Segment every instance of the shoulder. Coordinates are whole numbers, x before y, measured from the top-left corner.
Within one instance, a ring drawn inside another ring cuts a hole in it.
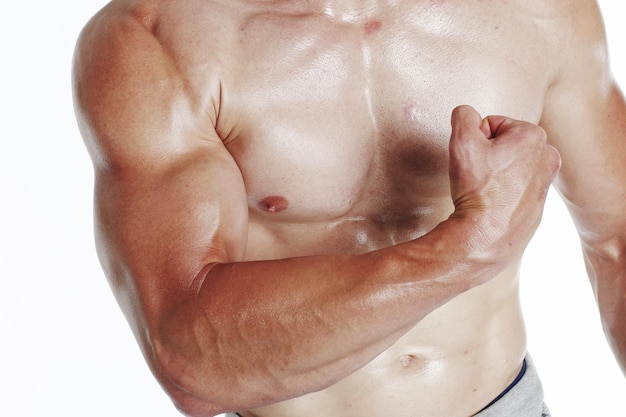
[[[120,54],[131,49],[137,50],[140,46],[152,45],[150,49],[154,49],[155,38],[153,30],[158,23],[160,14],[155,2],[136,2],[120,1],[112,1],[91,18],[79,35],[75,53],[75,70],[85,69],[89,63],[101,59],[110,58],[116,54]]]
[[[604,28],[601,13],[596,0],[513,0],[505,3],[497,2],[497,6],[491,5],[491,14],[503,24],[510,24],[517,30],[518,38],[515,42],[519,45],[534,41],[532,47],[544,54],[550,59],[555,62],[566,58],[568,54],[577,54],[577,50],[600,46],[604,43]],[[537,38],[543,39],[541,43],[535,42]]]
[[[552,92],[563,97],[570,96],[574,93],[578,93],[599,99],[608,92],[613,82],[610,72],[608,50],[603,19],[599,6],[595,0],[557,0],[550,2],[546,2],[543,24],[547,43],[546,58],[552,61],[554,76],[551,86]]]
[[[521,43],[533,42],[528,46],[536,52],[536,59],[541,59],[541,66],[547,66],[547,94],[544,112],[544,123],[550,118],[549,114],[556,108],[568,108],[584,99],[593,98],[593,101],[600,99],[603,94],[609,91],[612,83],[604,25],[600,9],[596,0],[516,0],[514,7],[523,11],[524,17],[521,23],[533,30],[538,36],[526,36],[517,40]]]
[[[606,47],[603,20],[597,1],[593,0],[532,0],[530,1],[520,1],[529,11],[532,22],[544,35],[546,42],[546,52],[550,54],[553,61],[558,64],[565,65],[573,65],[573,60],[594,58],[604,60]],[[595,58],[589,55],[595,53]]]
[[[198,37],[194,43],[189,37],[198,36],[191,25],[182,24],[179,20],[191,13],[191,4],[200,2],[181,2],[186,7],[176,7],[178,3],[161,0],[136,1],[118,0],[111,2],[88,22],[81,34],[76,45],[73,68],[73,83],[75,107],[81,132],[95,164],[122,163],[126,160],[162,160],[165,154],[173,154],[179,151],[182,142],[189,143],[180,136],[214,138],[212,128],[217,117],[219,96],[219,60],[209,48],[197,48]],[[197,67],[206,68],[202,85],[194,85],[190,74],[194,74]],[[189,56],[190,52],[183,47],[188,44],[204,52],[203,57]]]
[[[119,159],[123,151],[129,151],[132,144],[139,142],[130,140],[133,119],[138,120],[136,112],[141,111],[148,112],[155,102],[155,87],[160,86],[160,94],[167,94],[175,91],[172,85],[177,80],[157,40],[150,31],[149,20],[144,19],[129,6],[129,2],[113,1],[90,20],[81,33],[76,46],[73,65],[73,85],[75,109],[81,132],[95,164]],[[142,135],[143,125],[134,126],[134,136]]]

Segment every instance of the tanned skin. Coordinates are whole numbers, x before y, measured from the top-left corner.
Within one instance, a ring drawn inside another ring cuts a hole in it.
[[[442,417],[475,415],[517,376],[526,351],[525,331],[518,298],[519,262],[539,222],[546,193],[553,178],[578,227],[607,336],[622,367],[626,369],[625,293],[626,105],[609,72],[602,22],[595,2],[586,0],[484,2],[406,1],[363,1],[113,0],[87,24],[77,46],[73,77],[77,118],[95,168],[95,229],[100,259],[110,284],[156,378],[182,412],[192,416],[209,416],[233,410],[246,417],[382,416]]]

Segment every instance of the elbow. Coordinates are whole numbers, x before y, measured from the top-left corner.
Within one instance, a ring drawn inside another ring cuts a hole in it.
[[[613,297],[619,294],[620,289],[623,292],[626,287],[626,239],[617,238],[593,241],[582,238],[582,244],[584,259],[588,274],[599,302],[603,301],[599,298],[606,295]]]
[[[175,344],[155,340],[153,344],[154,359],[152,370],[163,388],[167,393],[174,405],[183,415],[191,417],[210,417],[223,413],[249,409],[273,403],[293,397],[288,386],[272,377],[258,375],[253,370],[253,365],[246,360],[233,364],[233,358],[220,357],[220,349],[213,345],[203,350],[200,357],[193,352],[197,349],[195,342],[189,347],[182,347],[180,341]]]
[[[227,411],[220,407],[198,401],[196,398],[190,396],[186,393],[181,391],[172,392],[172,390],[167,390],[170,399],[177,410],[183,415],[187,417],[213,417],[225,412]]]
[[[263,353],[252,354],[249,348],[241,349],[248,344],[243,341],[239,330],[223,324],[222,317],[215,317],[205,312],[199,313],[195,303],[184,303],[159,319],[158,323],[153,323],[150,331],[148,352],[153,372],[177,408],[185,415],[195,417],[204,417],[237,410],[244,410],[272,403],[290,396],[292,390],[273,372],[269,372],[263,361]]]
[[[626,349],[626,332],[623,321],[626,317],[626,245],[623,239],[611,239],[598,244],[592,245],[583,241],[584,257],[588,275],[591,281],[601,317],[603,329],[609,339],[614,337],[624,340],[623,344]]]
[[[219,373],[215,368],[214,361],[202,360],[200,354],[206,355],[205,351],[199,352],[197,342],[192,341],[177,332],[161,332],[161,337],[150,339],[150,366],[154,375],[174,405],[182,415],[193,417],[211,417],[229,411],[228,398],[224,398],[224,385],[220,380]]]

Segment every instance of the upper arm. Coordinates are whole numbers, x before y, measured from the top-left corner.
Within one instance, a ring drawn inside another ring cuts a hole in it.
[[[566,203],[586,248],[608,256],[624,243],[626,231],[626,217],[624,208],[626,204],[626,107],[623,96],[610,73],[607,47],[600,13],[594,1],[564,1],[564,15],[560,20],[555,38],[561,39],[552,57],[558,65],[555,79],[547,94],[545,108],[541,123],[548,134],[549,139],[562,155],[562,167],[555,184]]]
[[[75,106],[80,127],[95,168],[95,210],[96,236],[100,259],[122,308],[144,348],[149,344],[145,336],[157,326],[160,318],[177,299],[193,291],[194,280],[205,267],[213,263],[242,260],[247,238],[247,206],[242,176],[235,162],[216,133],[214,127],[216,115],[189,97],[176,63],[169,58],[149,28],[151,17],[138,18],[131,12],[110,7],[92,20],[83,32],[77,46],[74,67]]]

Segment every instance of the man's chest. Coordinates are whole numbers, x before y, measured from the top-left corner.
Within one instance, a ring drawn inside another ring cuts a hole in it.
[[[447,157],[451,109],[460,104],[471,104],[482,114],[501,114],[534,122],[540,120],[545,92],[549,83],[549,68],[537,43],[541,40],[537,32],[505,11],[499,12],[504,21],[472,5],[443,7],[443,2],[413,2],[359,19],[345,21],[314,13],[280,13],[266,10],[229,17],[220,27],[227,27],[209,41],[196,34],[206,32],[206,28],[188,26],[188,35],[173,39],[171,49],[181,51],[179,57],[189,69],[189,86],[201,95],[207,80],[219,79],[219,93],[213,88],[214,97],[199,97],[198,102],[213,103],[216,130],[239,165],[245,181],[251,209],[300,220],[323,220],[355,215],[380,215],[394,211],[421,210],[448,195]],[[207,23],[198,18],[189,21]]]
[[[286,22],[275,17],[254,19],[243,25],[237,67],[224,80],[220,111],[230,123],[216,126],[218,131],[241,168],[253,208],[268,209],[266,197],[279,196],[288,201],[293,213],[303,217],[344,216],[365,200],[369,210],[388,210],[408,204],[417,206],[448,193],[447,157],[451,110],[457,105],[469,104],[485,115],[495,113],[538,122],[548,78],[535,69],[522,53],[504,50],[498,41],[489,45],[486,35],[469,42],[460,35],[443,36],[407,23],[372,20],[361,25],[339,24],[320,27],[320,23],[306,19]],[[268,27],[275,28],[268,36]]]

